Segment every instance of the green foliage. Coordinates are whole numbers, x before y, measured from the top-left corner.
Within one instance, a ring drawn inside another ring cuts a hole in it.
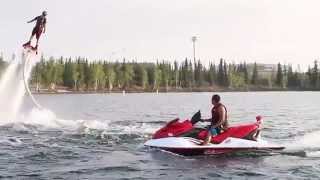
[[[298,72],[293,72],[293,69],[291,65],[288,66],[287,79],[287,84],[288,88],[294,89],[298,89],[301,85],[301,80]]]
[[[319,82],[319,74],[318,65],[318,61],[316,61],[318,60],[314,61],[314,67],[311,69],[309,71],[310,87],[313,89],[319,88],[320,83]]]
[[[255,61],[253,68],[252,76],[251,80],[251,84],[256,85],[257,85],[258,79],[258,69],[257,64]]]
[[[179,69],[179,65],[177,61],[174,61],[174,68],[172,76],[173,84],[175,86],[176,90],[180,84],[179,80],[180,76]]]
[[[224,70],[223,63],[223,59],[220,59],[219,67],[218,68],[217,81],[218,85],[222,86],[226,83],[224,82],[225,80],[224,73],[225,75]]]
[[[208,72],[207,73],[207,80],[206,78],[207,82],[211,85],[210,86],[216,85],[215,84],[217,80],[217,75],[216,68],[215,64],[211,63],[210,63]]]
[[[284,77],[283,73],[282,66],[280,63],[278,63],[277,68],[276,83],[277,86],[282,88],[283,86],[283,77],[284,79],[283,75]]]
[[[203,76],[204,68],[203,70],[203,65],[202,65],[200,60],[197,61],[199,62],[195,64],[194,75],[194,79],[197,87],[199,87],[203,86],[204,81]]]
[[[247,86],[246,79],[247,78],[246,69],[243,64],[239,64],[238,66],[234,64],[230,64],[229,67],[228,77],[229,79],[229,86],[232,88],[243,88]]]
[[[134,66],[134,77],[135,85],[142,87],[142,89],[145,89],[148,83],[148,75],[147,71],[144,67],[143,64],[141,64],[135,63]]]
[[[128,63],[127,64],[124,58],[123,62],[120,67],[119,72],[119,79],[120,87],[121,85],[122,89],[126,89],[126,88],[130,87],[132,79],[133,79],[134,72],[132,66],[132,64]]]
[[[103,66],[100,62],[98,63],[92,63],[90,66],[89,83],[93,88],[95,91],[99,89],[103,89],[105,84],[105,75],[103,67]]]
[[[112,64],[108,63],[105,63],[103,67],[104,72],[106,81],[106,85],[110,92],[113,88],[113,85],[115,81],[116,77],[116,74]]]
[[[36,82],[44,84],[47,88],[51,89],[55,87],[56,84],[61,84],[63,81],[63,77],[64,69],[63,64],[61,64],[58,62],[52,57],[50,57],[48,61],[45,61],[43,57],[42,56],[40,63],[36,65],[35,70],[35,75],[32,77],[34,77]]]
[[[79,57],[75,59],[70,58],[66,59],[62,57],[58,59],[50,58],[46,60],[42,57],[40,62],[36,64],[32,72],[32,84],[46,88],[59,87],[63,86],[69,89],[78,90],[92,90],[96,91],[113,90],[120,90],[133,88],[137,88],[149,91],[154,91],[160,89],[164,90],[184,88],[191,89],[195,87],[199,88],[216,87],[240,89],[259,86],[259,87],[272,88],[272,84],[276,84],[279,87],[285,88],[286,86],[291,89],[319,89],[320,83],[319,77],[318,62],[314,63],[313,67],[309,69],[307,73],[294,72],[291,65],[283,66],[279,63],[277,73],[269,72],[269,76],[261,75],[257,63],[252,65],[245,62],[238,64],[229,64],[221,58],[218,65],[210,62],[208,67],[202,64],[200,60],[194,64],[187,58],[182,62],[175,61],[171,63],[167,61],[163,61],[155,63],[146,63],[128,62],[124,59],[122,62],[92,61]],[[7,65],[0,57],[0,70]]]
[[[163,61],[162,63],[158,64],[158,67],[160,71],[159,70],[160,74],[160,86],[165,87],[166,91],[167,90],[169,86],[170,74],[171,69],[170,64]]]

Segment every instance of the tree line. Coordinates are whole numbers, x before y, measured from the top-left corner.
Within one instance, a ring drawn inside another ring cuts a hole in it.
[[[220,59],[218,63],[210,62],[208,66],[203,65],[200,60],[194,61],[186,58],[183,62],[173,61],[159,61],[155,63],[140,63],[133,61],[122,60],[113,62],[107,61],[94,61],[79,57],[74,59],[61,57],[57,58],[50,57],[49,59],[42,58],[33,69],[30,84],[37,89],[47,89],[54,91],[57,89],[66,89],[76,91],[113,91],[117,90],[160,91],[196,91],[219,90],[320,90],[320,74],[317,61],[305,72],[301,72],[293,69],[292,65],[279,64],[266,71],[264,65],[254,63],[249,65],[245,62],[239,63],[228,63],[225,59]],[[6,64],[1,57],[0,62],[0,72],[5,69]]]

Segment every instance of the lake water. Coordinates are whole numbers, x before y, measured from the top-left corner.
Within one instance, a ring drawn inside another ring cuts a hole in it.
[[[244,92],[242,93],[220,93],[223,103],[228,107],[230,123],[255,122],[255,115],[263,115],[264,121],[262,135],[265,139],[282,144],[288,148],[281,153],[265,154],[244,153],[221,156],[197,157],[183,157],[145,148],[143,144],[155,130],[164,125],[167,121],[178,117],[182,119],[191,117],[200,108],[204,117],[209,117],[211,106],[210,102],[212,93],[192,93],[128,94],[124,96],[119,94],[77,95],[39,95],[35,97],[46,110],[35,110],[27,97],[22,109],[22,112],[16,120],[6,120],[0,119],[0,178],[9,179],[232,179],[320,179],[320,93],[316,92]]]

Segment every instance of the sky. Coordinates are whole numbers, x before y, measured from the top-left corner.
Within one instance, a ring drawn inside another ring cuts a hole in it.
[[[21,50],[21,45],[28,40],[34,24],[26,24],[27,21],[40,14],[44,10],[48,11],[47,31],[40,40],[40,50],[46,56],[64,56],[68,57],[83,56],[93,59],[114,59],[121,58],[134,59],[138,61],[175,60],[181,61],[186,58],[192,58],[192,36],[197,36],[196,49],[197,57],[206,63],[224,58],[229,61],[238,62],[242,61],[264,63],[291,63],[306,66],[320,57],[320,1],[315,0],[190,0],[79,0],[7,0],[1,2],[0,11],[0,52],[9,57],[14,52],[18,54]]]

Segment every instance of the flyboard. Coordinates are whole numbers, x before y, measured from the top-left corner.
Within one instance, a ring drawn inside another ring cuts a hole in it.
[[[31,57],[37,56],[38,52],[37,51],[34,47],[30,46],[24,46],[24,49],[22,54],[23,58],[23,80],[25,88],[27,93],[31,99],[34,105],[39,109],[43,109],[42,107],[36,100],[32,94],[32,93],[29,86],[28,79],[27,75],[27,71],[29,71],[28,73],[30,73],[32,66],[29,61],[33,58]]]

